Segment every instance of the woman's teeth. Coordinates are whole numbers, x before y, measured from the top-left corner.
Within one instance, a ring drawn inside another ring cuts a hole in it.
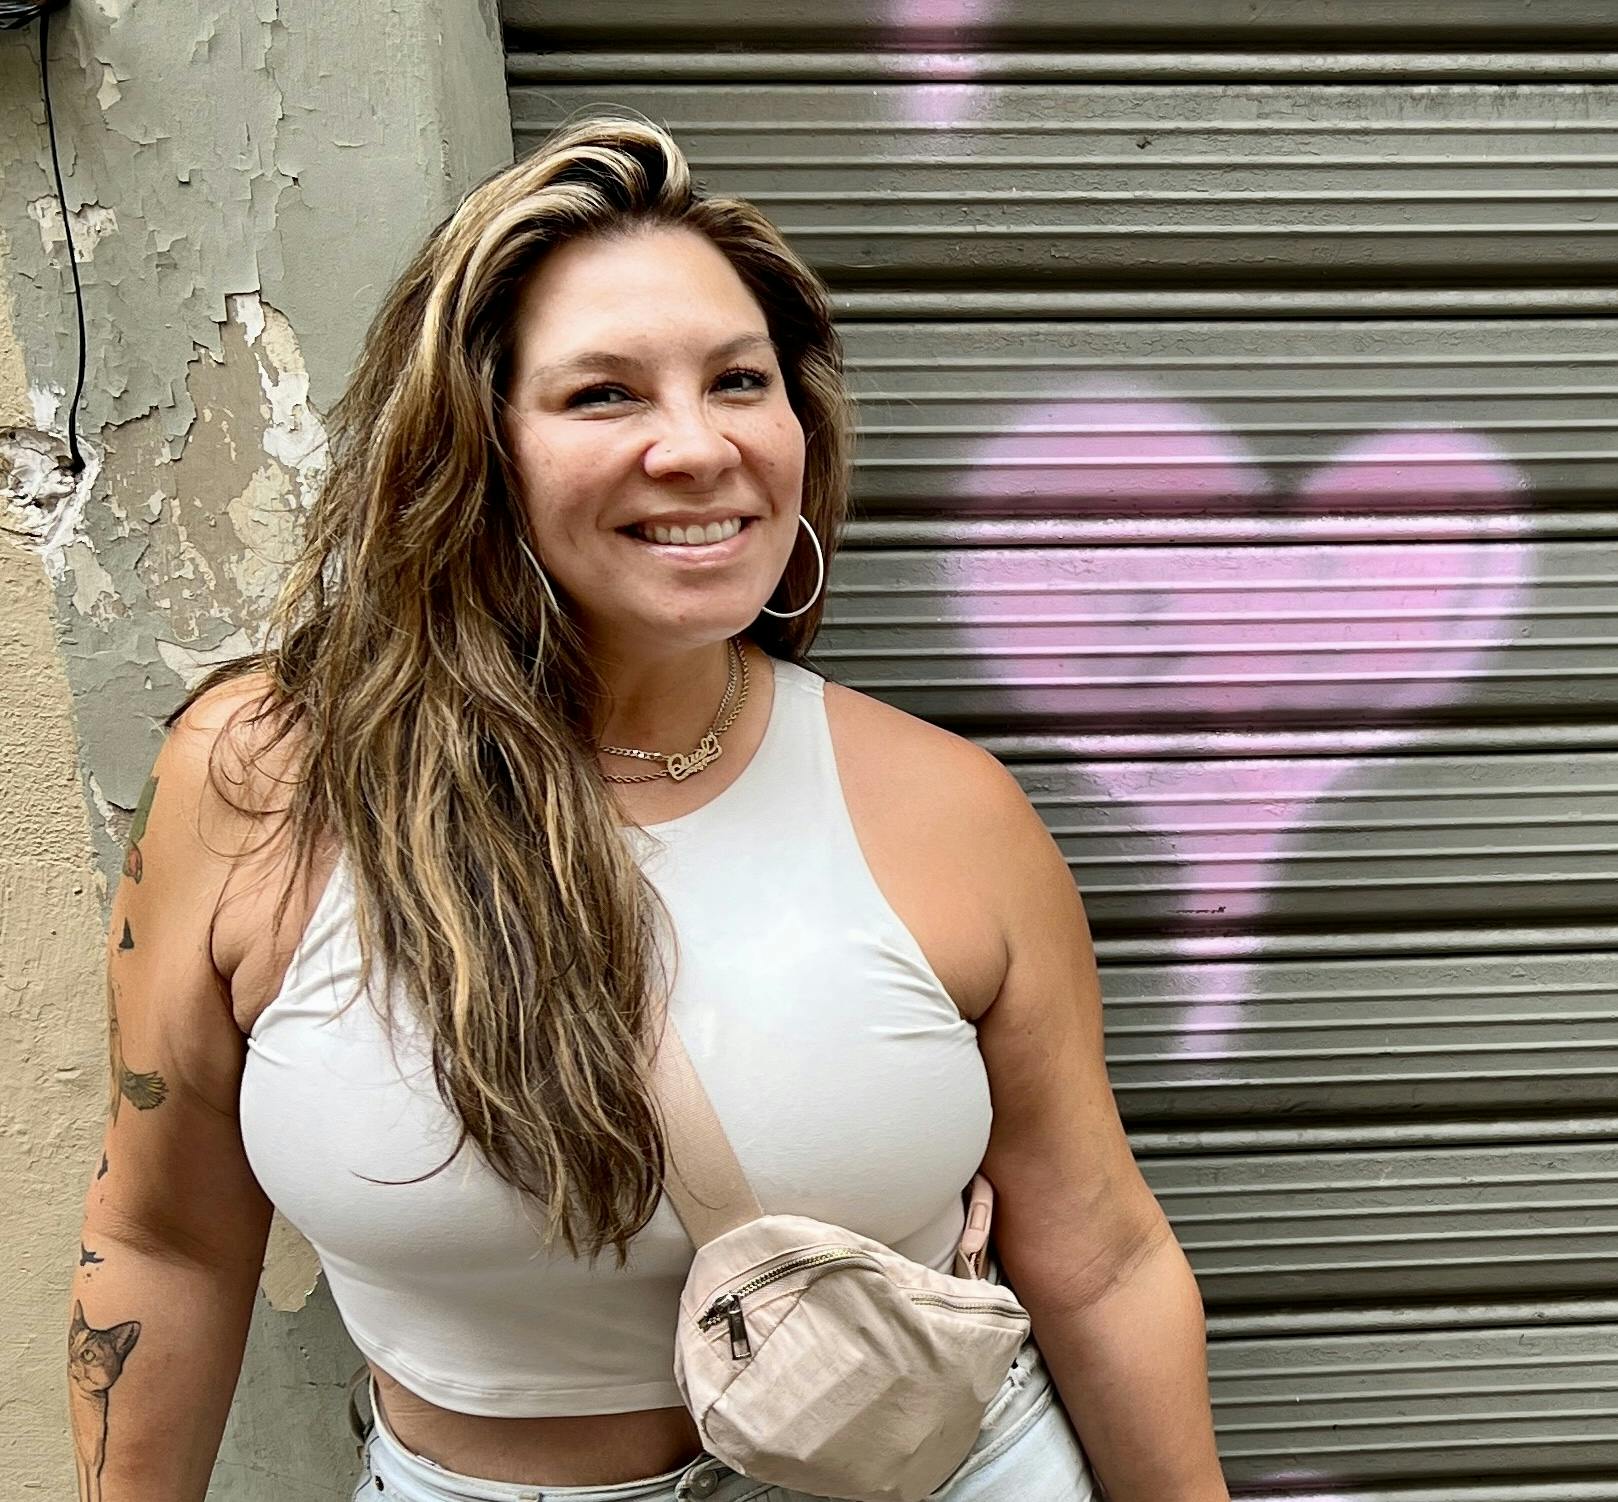
[[[702,545],[718,543],[736,535],[742,528],[742,518],[733,517],[723,522],[712,522],[704,526],[636,525],[632,530],[643,539],[666,545]]]

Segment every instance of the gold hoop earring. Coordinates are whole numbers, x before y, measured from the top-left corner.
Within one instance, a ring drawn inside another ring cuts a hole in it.
[[[519,533],[518,538],[519,544],[528,558],[542,585],[553,609],[561,615],[561,608],[549,579],[526,539]]]
[[[765,606],[760,607],[762,612],[781,619],[792,618],[802,614],[813,606],[819,597],[825,582],[825,562],[823,549],[811,525],[800,510],[798,521],[808,534],[816,551],[818,571],[817,583],[808,602],[796,610],[785,612],[777,612]]]

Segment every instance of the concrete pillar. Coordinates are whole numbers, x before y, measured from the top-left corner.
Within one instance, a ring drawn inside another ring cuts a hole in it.
[[[5,686],[0,793],[0,1172],[15,1290],[0,1310],[0,1334],[14,1357],[0,1373],[0,1472],[18,1495],[72,1496],[73,1474],[65,1404],[65,1296],[105,1098],[100,943],[122,841],[158,743],[160,719],[208,664],[254,645],[323,463],[323,424],[383,291],[427,229],[513,149],[495,0],[274,0],[173,7],[135,0],[78,0],[50,20],[50,92],[87,322],[87,371],[77,430],[87,466],[75,482],[53,466],[66,451],[67,408],[76,378],[77,318],[39,86],[38,26],[0,34],[0,665]],[[210,1499],[345,1498],[354,1458],[342,1420],[342,1383],[357,1362],[296,1234],[277,1224],[240,1386]]]

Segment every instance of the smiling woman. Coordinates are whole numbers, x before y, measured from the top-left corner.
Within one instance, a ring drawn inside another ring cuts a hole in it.
[[[546,573],[572,602],[595,659],[666,679],[668,654],[694,650],[708,666],[716,630],[733,637],[751,626],[787,563],[797,536],[806,445],[763,310],[723,253],[704,235],[691,229],[650,224],[614,234],[575,239],[555,249],[526,283],[515,313],[515,397],[507,410],[507,428],[526,518]],[[631,741],[664,729],[664,724],[619,722],[601,739]],[[626,706],[646,699],[632,690],[622,696]],[[688,683],[696,663],[676,674]]]
[[[1081,1429],[1115,1498],[1218,1499],[1195,1283],[1131,1159],[1102,1066],[1098,985],[1082,908],[1060,854],[1015,780],[973,744],[825,680],[806,666],[848,502],[850,410],[825,288],[755,208],[697,191],[675,141],[644,121],[587,118],[480,185],[428,239],[385,300],[331,426],[333,462],[261,653],[217,669],[171,717],[134,875],[116,893],[109,960],[126,1054],[167,1081],[164,1109],[115,1114],[85,1233],[96,1251],[96,1334],[133,1327],[183,1386],[118,1392],[125,1444],[107,1452],[109,1494],[202,1497],[219,1404],[173,1442],[181,1414],[234,1382],[272,1201],[315,1245],[347,1328],[366,1359],[360,1495],[493,1502],[521,1485],[576,1502],[733,1502],[858,1496],[881,1502],[1058,1502],[1092,1495]],[[718,1278],[715,1248],[753,1247],[746,1273]]]

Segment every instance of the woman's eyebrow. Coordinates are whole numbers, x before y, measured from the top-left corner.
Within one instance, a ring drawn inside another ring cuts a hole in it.
[[[723,359],[753,348],[768,348],[773,351],[775,347],[773,339],[767,333],[747,333],[739,336],[711,350],[708,357],[711,360]]]
[[[529,379],[533,382],[579,374],[588,370],[638,370],[643,362],[634,357],[610,351],[592,350],[581,352],[562,361],[535,367]],[[774,348],[774,341],[767,333],[746,333],[712,348],[706,357],[709,362],[720,360],[753,348]]]

